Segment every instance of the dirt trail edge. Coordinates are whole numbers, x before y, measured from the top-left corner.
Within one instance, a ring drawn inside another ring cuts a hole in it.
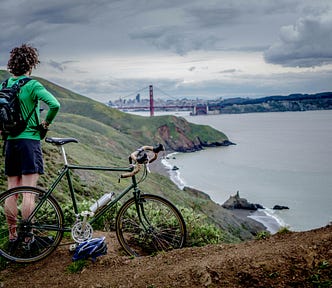
[[[92,262],[79,273],[70,273],[67,268],[71,263],[71,255],[66,246],[59,247],[50,257],[34,264],[26,265],[11,264],[8,268],[0,273],[0,287],[62,287],[66,288],[91,287],[97,288],[108,287],[236,287],[332,287],[332,224],[325,227],[309,231],[299,232],[278,233],[266,239],[248,241],[238,244],[227,244],[213,245],[197,248],[187,248],[157,255],[153,257],[131,258],[127,256],[123,256],[114,234],[107,234],[108,254],[98,258],[96,262]]]

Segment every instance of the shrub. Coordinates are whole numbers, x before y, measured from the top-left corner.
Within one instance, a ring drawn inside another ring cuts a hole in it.
[[[278,231],[279,234],[286,234],[290,232],[289,228],[287,227],[281,227]]]
[[[187,231],[187,246],[191,247],[198,246],[203,246],[209,244],[216,244],[221,243],[224,239],[224,235],[221,229],[213,224],[208,222],[206,215],[199,214],[195,213],[193,209],[187,208],[180,209],[186,223]]]
[[[262,231],[260,232],[256,235],[256,239],[259,240],[264,240],[270,237],[271,233],[270,235],[270,232],[266,231]]]

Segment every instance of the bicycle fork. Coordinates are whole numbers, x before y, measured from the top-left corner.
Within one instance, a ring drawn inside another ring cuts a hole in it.
[[[142,198],[140,196],[140,191],[138,190],[134,192],[134,194],[136,209],[140,223],[141,223],[145,231],[149,234],[150,234],[155,230],[146,216],[144,208],[144,204],[146,201]]]

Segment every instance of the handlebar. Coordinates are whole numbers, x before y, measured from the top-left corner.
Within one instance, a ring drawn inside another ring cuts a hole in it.
[[[131,165],[133,160],[135,163],[136,161],[139,165],[140,164],[150,163],[157,159],[158,154],[159,152],[164,150],[164,146],[162,144],[158,144],[158,145],[154,147],[152,146],[143,146],[135,151],[129,156],[129,161]],[[152,151],[153,153],[153,157],[149,159],[146,152],[144,151]]]
[[[129,163],[133,165],[134,169],[130,172],[122,174],[121,178],[131,177],[139,172],[141,168],[141,166],[146,164],[151,163],[157,159],[158,153],[165,150],[164,146],[161,144],[154,146],[143,146],[138,149],[130,154],[129,159]],[[67,160],[65,151],[63,145],[69,143],[73,142],[78,144],[78,140],[74,138],[64,138],[46,137],[45,140],[47,142],[61,147],[65,163],[67,166]],[[152,152],[153,156],[149,158],[146,152]]]
[[[136,174],[140,171],[141,167],[142,164],[146,164],[151,163],[157,159],[158,155],[158,153],[165,150],[164,146],[161,144],[159,144],[155,146],[143,146],[138,149],[130,154],[129,159],[129,163],[132,164],[137,164],[132,172],[121,174],[121,178],[125,178],[134,176]],[[146,152],[147,151],[152,152],[152,155],[153,154],[151,158],[149,158]]]

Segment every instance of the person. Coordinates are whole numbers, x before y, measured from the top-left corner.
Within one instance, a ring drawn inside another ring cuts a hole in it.
[[[40,175],[44,173],[42,149],[41,148],[41,136],[38,127],[42,126],[46,130],[53,121],[60,108],[60,103],[39,81],[32,79],[21,87],[19,94],[20,104],[23,115],[26,119],[32,109],[36,110],[29,119],[26,128],[22,133],[15,137],[8,136],[5,148],[5,173],[7,177],[8,185],[8,189],[14,188],[20,186],[32,186],[36,187]],[[22,44],[21,46],[13,48],[10,53],[10,57],[7,66],[8,71],[11,73],[7,86],[10,87],[22,78],[30,76],[34,68],[40,63],[38,50],[30,45],[26,44]],[[18,210],[16,197],[12,196],[6,200],[5,207],[5,212],[9,229],[9,240],[14,242],[17,238],[17,220]],[[34,194],[25,193],[22,200],[21,215],[23,220],[28,218],[34,207],[35,203]],[[48,107],[45,117],[41,122],[40,108],[39,101],[44,102]]]

